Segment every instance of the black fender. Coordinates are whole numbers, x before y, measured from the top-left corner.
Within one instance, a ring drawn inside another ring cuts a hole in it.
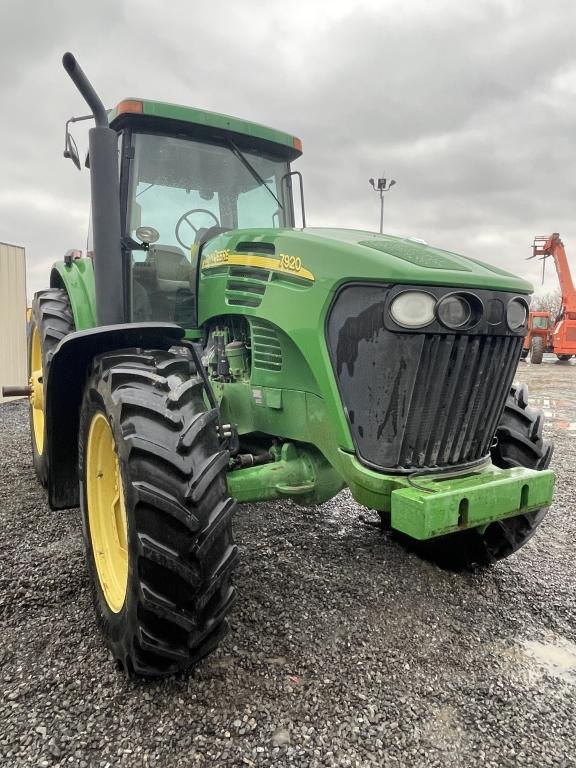
[[[58,345],[51,360],[45,385],[45,412],[49,462],[48,475],[48,499],[51,508],[55,510],[79,506],[78,460],[78,434],[80,409],[85,385],[92,361],[99,354],[127,348],[166,349],[178,344],[184,337],[184,328],[170,323],[132,323],[103,326],[69,334]]]

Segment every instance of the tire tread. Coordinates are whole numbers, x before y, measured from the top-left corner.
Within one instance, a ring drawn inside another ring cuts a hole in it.
[[[42,355],[44,381],[47,377],[54,351],[62,339],[69,334],[75,331],[75,325],[69,298],[66,290],[61,288],[48,288],[35,293],[32,303],[32,322],[39,330]],[[32,410],[30,406],[30,418],[33,464],[38,479],[43,487],[47,487],[50,469],[50,458],[47,452],[48,446],[45,438],[43,454],[39,454],[35,446],[32,418]],[[30,376],[31,347],[29,343],[28,358],[28,372]]]
[[[203,386],[191,360],[175,352],[127,350],[96,357],[85,400],[102,403],[114,427],[125,487],[125,496],[134,528],[130,557],[134,557],[137,576],[129,579],[125,627],[117,638],[111,635],[95,582],[95,599],[101,622],[115,658],[128,673],[156,677],[187,670],[215,648],[228,629],[228,615],[234,601],[232,575],[239,556],[231,530],[235,505],[227,491],[225,475],[229,453],[220,449],[217,433],[218,413],[207,409],[203,399]]]

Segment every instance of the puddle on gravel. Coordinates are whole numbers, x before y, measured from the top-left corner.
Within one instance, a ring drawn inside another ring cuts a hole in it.
[[[522,645],[526,655],[544,669],[546,673],[559,678],[566,682],[576,685],[576,644],[562,638],[557,638],[555,642],[523,641]]]
[[[561,398],[552,398],[544,396],[530,397],[530,404],[537,408],[541,409],[546,417],[552,420],[556,428],[564,430],[572,431],[576,430],[576,422],[570,420],[570,416],[572,416],[574,411],[574,405],[571,401]]]

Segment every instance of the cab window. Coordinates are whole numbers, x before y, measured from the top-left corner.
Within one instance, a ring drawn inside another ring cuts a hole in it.
[[[134,321],[158,320],[175,322],[188,328],[195,327],[196,306],[195,295],[198,243],[202,237],[215,235],[229,229],[292,226],[292,203],[282,179],[289,171],[289,163],[284,159],[254,150],[242,150],[234,144],[220,144],[184,138],[151,134],[135,134],[128,207],[129,235],[138,242],[138,228],[145,227],[153,234],[148,251],[133,250],[131,263],[132,281],[132,317]]]

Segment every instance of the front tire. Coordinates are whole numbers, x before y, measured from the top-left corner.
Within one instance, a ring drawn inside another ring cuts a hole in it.
[[[220,449],[217,434],[217,411],[205,409],[202,382],[191,360],[173,352],[129,350],[96,357],[81,408],[79,447],[80,493],[85,542],[98,621],[116,661],[129,675],[164,676],[188,670],[216,647],[228,629],[228,616],[235,598],[231,577],[238,555],[230,527],[234,504],[227,493],[226,474],[228,453]]]
[[[526,544],[546,515],[548,507],[496,521],[484,526],[442,536],[421,542],[401,536],[401,540],[410,550],[448,570],[459,571],[488,566],[512,554]],[[526,385],[517,387],[512,385],[496,434],[495,446],[491,450],[492,463],[501,468],[522,467],[544,471],[549,465],[553,450],[552,444],[542,438],[543,413],[528,406],[528,394]]]
[[[544,340],[540,336],[536,336],[531,340],[530,351],[530,360],[532,364],[541,364],[543,359],[543,355],[545,350]]]
[[[28,342],[28,373],[31,390],[30,401],[30,424],[33,464],[38,479],[43,487],[47,487],[49,471],[49,459],[47,447],[44,411],[44,385],[54,351],[64,337],[75,330],[75,326],[71,306],[66,289],[52,288],[36,293],[33,300]]]

